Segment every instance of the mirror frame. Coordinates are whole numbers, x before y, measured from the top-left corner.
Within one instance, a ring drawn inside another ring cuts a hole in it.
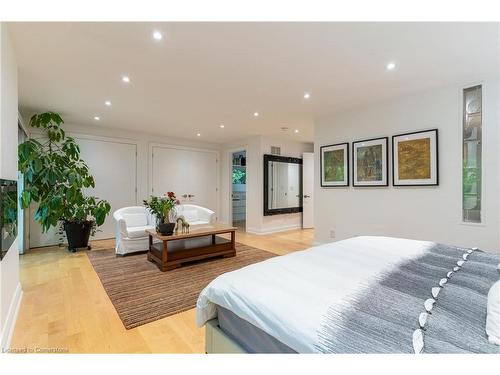
[[[263,184],[264,202],[264,216],[268,216],[275,215],[302,212],[303,210],[302,204],[303,200],[302,191],[302,184],[303,172],[301,166],[299,176],[300,194],[300,206],[296,207],[292,207],[271,209],[268,208],[268,185],[269,179],[268,175],[269,171],[269,163],[274,161],[294,164],[298,164],[302,166],[303,162],[301,158],[297,158],[280,156],[276,155],[264,154],[264,180]]]

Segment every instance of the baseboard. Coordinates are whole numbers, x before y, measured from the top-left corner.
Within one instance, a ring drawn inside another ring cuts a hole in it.
[[[22,288],[19,282],[13,297],[11,301],[6,320],[3,327],[1,338],[1,348],[3,352],[10,348],[11,341],[15,326],[23,294]]]
[[[302,228],[300,224],[296,224],[294,225],[279,227],[277,227],[262,229],[247,228],[245,232],[258,235],[263,235],[281,232],[298,229]]]

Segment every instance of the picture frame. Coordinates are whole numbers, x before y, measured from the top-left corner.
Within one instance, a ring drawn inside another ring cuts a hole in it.
[[[349,181],[350,177],[349,170],[349,142],[335,144],[322,146],[320,148],[320,181],[322,187],[344,187],[349,186]]]
[[[352,181],[354,187],[384,187],[389,186],[389,137],[374,138],[352,142],[352,164],[353,168]]]
[[[439,186],[439,164],[438,141],[438,129],[431,129],[396,135],[392,136],[392,178],[393,186]]]

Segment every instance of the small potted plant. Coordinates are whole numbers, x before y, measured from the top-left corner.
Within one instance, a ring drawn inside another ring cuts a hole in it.
[[[174,231],[175,225],[174,219],[175,211],[175,206],[180,204],[176,197],[174,192],[167,192],[167,194],[161,197],[151,196],[149,200],[144,200],[143,203],[146,208],[156,217],[157,222],[156,229],[160,234],[165,235],[172,235]]]

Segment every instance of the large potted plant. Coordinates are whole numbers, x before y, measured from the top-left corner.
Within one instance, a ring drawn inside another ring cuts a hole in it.
[[[172,235],[175,227],[175,223],[173,222],[175,214],[175,206],[181,203],[176,199],[175,192],[167,192],[167,194],[163,196],[159,197],[155,196],[151,196],[148,200],[143,201],[144,206],[155,216],[157,221],[156,230],[163,235]]]
[[[106,201],[93,196],[86,196],[82,189],[95,187],[95,182],[86,164],[80,157],[80,148],[73,138],[67,136],[61,126],[64,122],[58,113],[47,112],[33,115],[30,120],[30,126],[43,130],[44,136],[40,140],[31,138],[19,145],[18,151],[19,159],[19,170],[25,175],[25,186],[20,198],[22,208],[28,208],[33,201],[38,204],[35,214],[35,220],[40,223],[44,232],[51,228],[62,224],[67,237],[69,250],[74,251],[78,248],[88,247],[89,236],[94,235],[97,227],[103,224],[105,219],[111,208],[110,204]]]

